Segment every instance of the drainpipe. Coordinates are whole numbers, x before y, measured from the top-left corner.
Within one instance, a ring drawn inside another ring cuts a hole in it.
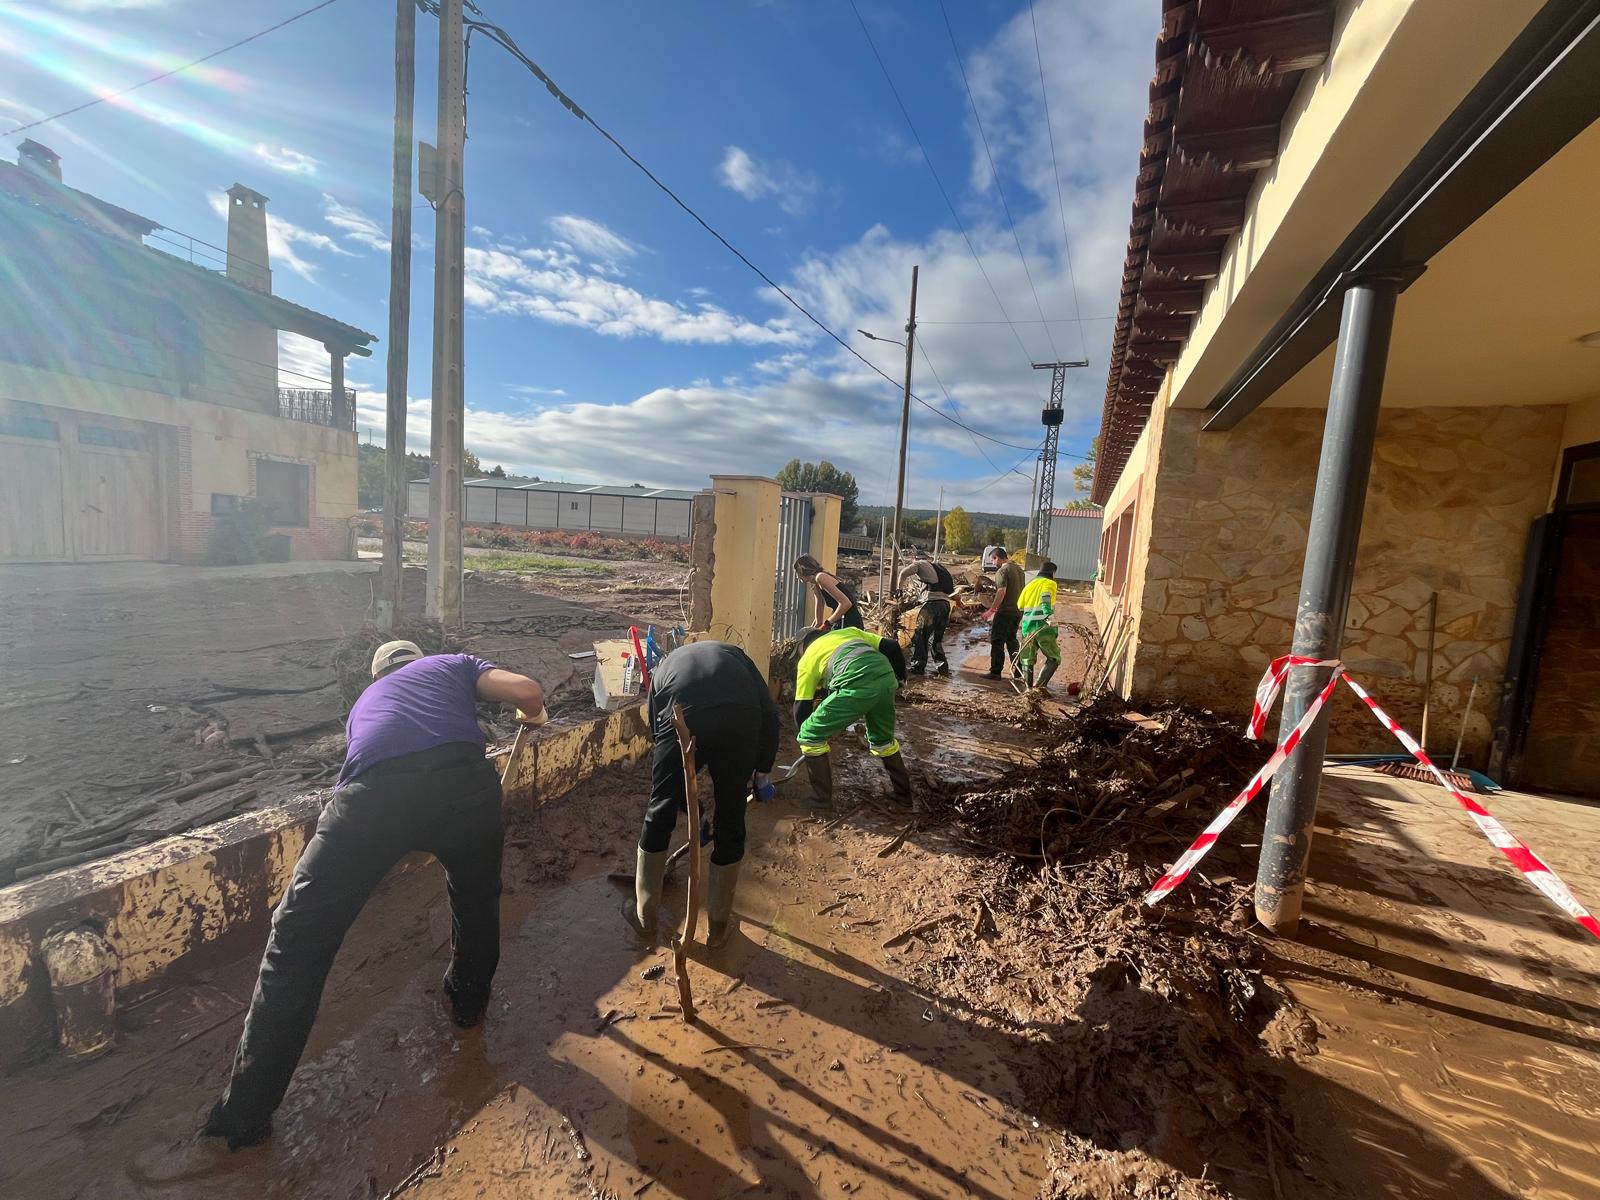
[[[83,1060],[97,1056],[110,1048],[115,1037],[115,955],[100,932],[92,927],[84,926],[57,931],[43,940],[41,951],[50,985],[60,1049],[68,1059]]]
[[[1340,654],[1380,407],[1385,367],[1398,291],[1415,273],[1354,276],[1344,292],[1341,320],[1310,522],[1292,649],[1295,655],[1334,660]],[[1297,929],[1323,767],[1328,721],[1325,711],[1284,764],[1272,783],[1254,902],[1257,919],[1275,933],[1291,937]],[[1280,741],[1297,723],[1328,680],[1329,669],[1302,667],[1289,672],[1279,732]]]

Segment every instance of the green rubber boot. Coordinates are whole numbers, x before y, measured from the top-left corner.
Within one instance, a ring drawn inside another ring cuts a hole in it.
[[[741,863],[721,865],[713,863],[709,865],[709,884],[707,904],[707,946],[713,948],[723,945],[731,934],[733,923],[732,916],[733,904]]]
[[[670,851],[652,852],[636,849],[635,893],[632,903],[624,901],[623,916],[634,931],[652,944],[656,936],[660,904]]]

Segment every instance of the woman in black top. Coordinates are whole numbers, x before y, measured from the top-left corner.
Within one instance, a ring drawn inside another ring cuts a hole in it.
[[[837,576],[823,569],[821,563],[812,555],[800,555],[792,565],[796,575],[814,590],[817,601],[817,617],[814,627],[818,629],[864,628],[864,621],[851,586],[842,582]]]

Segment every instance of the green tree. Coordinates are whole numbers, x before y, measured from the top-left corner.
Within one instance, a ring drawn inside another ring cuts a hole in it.
[[[502,479],[507,477],[507,473],[503,466],[497,464],[486,473],[489,477]]]
[[[1027,533],[1025,529],[1008,529],[995,531],[1003,534],[1003,539],[997,544],[1004,544],[1010,553],[1022,549],[1026,541]]]
[[[463,472],[466,477],[481,477],[483,473],[480,460],[476,454],[469,449],[463,449]]]
[[[964,551],[971,547],[973,536],[973,527],[971,518],[962,507],[957,506],[951,509],[944,517],[943,526],[944,544],[952,551]]]
[[[826,460],[816,463],[805,462],[792,458],[775,476],[785,491],[823,493],[839,496],[841,500],[840,529],[845,530],[852,528],[858,520],[858,485],[852,473],[842,471]]]
[[[983,545],[1006,545],[1006,530],[997,525],[991,525],[985,529],[982,538]]]
[[[1074,487],[1077,492],[1086,493],[1090,491],[1092,486],[1100,439],[1098,435],[1092,439],[1086,460],[1072,467],[1072,476]]]
[[[386,452],[383,446],[363,443],[359,446],[358,465],[358,506],[367,509],[378,509],[383,506],[386,476]],[[428,457],[415,453],[408,453],[406,457],[406,480],[425,480],[429,477],[430,463]]]

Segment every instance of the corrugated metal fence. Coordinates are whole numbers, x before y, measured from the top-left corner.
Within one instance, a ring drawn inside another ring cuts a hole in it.
[[[1098,510],[1055,509],[1051,516],[1048,557],[1057,564],[1057,579],[1065,581],[1085,581],[1093,578],[1097,567],[1103,512]]]
[[[792,562],[799,556],[809,552],[811,535],[812,505],[809,495],[784,493],[780,502],[776,562],[773,633],[774,641],[781,641],[794,637],[806,627],[809,589],[792,571]]]

